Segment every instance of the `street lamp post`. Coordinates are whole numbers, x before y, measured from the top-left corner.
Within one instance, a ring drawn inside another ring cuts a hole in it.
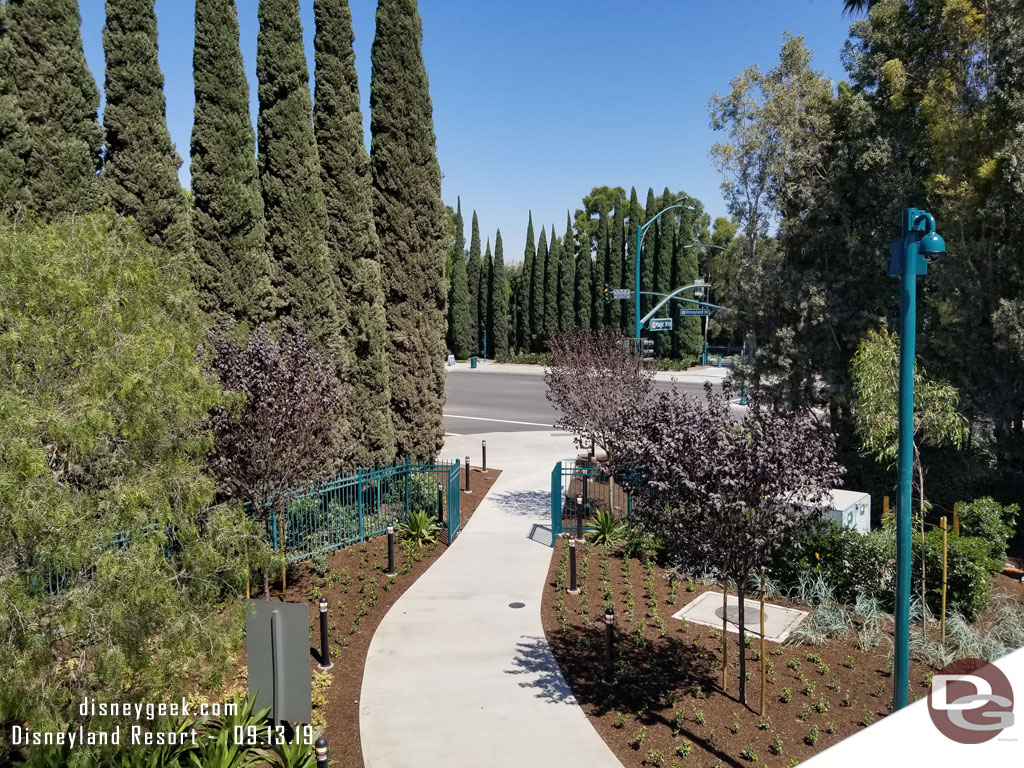
[[[663,214],[674,209],[696,210],[695,206],[684,205],[680,202],[688,198],[680,198],[656,214],[642,226],[638,225],[636,229],[635,263],[634,320],[634,338],[639,339],[641,334],[641,306],[640,302],[641,290],[641,250],[644,238],[649,227]]]
[[[946,250],[944,240],[937,232],[934,217],[926,211],[908,207],[902,213],[902,241],[891,245],[891,256],[886,266],[887,274],[901,280],[898,434],[897,561],[893,710],[897,710],[907,705],[909,677],[909,627],[913,434],[914,377],[916,330],[916,276],[927,274],[927,266]]]

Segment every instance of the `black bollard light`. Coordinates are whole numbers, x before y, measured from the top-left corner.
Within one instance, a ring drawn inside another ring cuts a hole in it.
[[[443,525],[444,511],[444,491],[443,484],[439,482],[438,485],[437,520],[438,525]]]
[[[569,594],[578,595],[580,591],[577,585],[576,544],[576,540],[570,537],[569,541],[570,585],[567,591]]]
[[[465,460],[465,493],[471,493],[470,480],[470,457],[466,455]]]
[[[604,618],[605,620],[605,672],[603,682],[607,685],[614,685],[616,682],[614,674],[613,645],[614,621],[614,610],[610,607],[605,610]]]
[[[327,615],[328,611],[328,602],[326,597],[320,597],[319,602],[320,628],[320,655],[321,659],[318,666],[322,669],[328,669],[333,666],[330,660],[329,650],[328,621]]]
[[[387,530],[388,567],[386,575],[391,576],[395,576],[394,541],[394,525],[388,525]]]
[[[328,764],[328,742],[324,736],[320,736],[315,743],[316,768],[327,768]]]
[[[485,474],[487,472],[486,451],[486,440],[482,440],[482,470]]]

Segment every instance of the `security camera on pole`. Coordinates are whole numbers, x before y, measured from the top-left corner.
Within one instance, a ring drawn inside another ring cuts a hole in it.
[[[898,429],[897,562],[893,709],[897,710],[907,705],[909,677],[909,614],[911,558],[911,516],[912,490],[914,375],[916,331],[916,280],[918,275],[926,275],[928,264],[935,262],[946,249],[943,238],[936,232],[935,218],[929,212],[909,207],[902,213],[902,241],[891,245],[891,256],[885,267],[889,276],[901,278],[900,308],[900,348]]]

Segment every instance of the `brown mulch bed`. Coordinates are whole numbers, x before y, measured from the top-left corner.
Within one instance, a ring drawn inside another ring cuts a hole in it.
[[[326,725],[324,733],[329,743],[332,764],[353,768],[364,766],[359,731],[359,701],[363,670],[369,645],[377,627],[393,604],[447,549],[444,543],[424,548],[410,557],[396,538],[395,557],[397,574],[392,580],[385,576],[387,561],[386,536],[382,535],[334,552],[329,558],[330,567],[324,577],[316,576],[307,560],[289,569],[286,598],[290,602],[308,602],[310,606],[311,636],[311,666],[315,682],[319,667],[319,595],[327,596],[332,668],[327,671],[331,681],[326,690],[326,705],[320,710]],[[485,473],[472,467],[471,493],[460,490],[461,529],[465,529],[475,511],[501,473],[500,469],[491,468]],[[271,599],[281,599],[280,589],[271,589]],[[245,669],[244,653],[239,664]],[[356,614],[362,611],[366,613],[356,620]],[[314,703],[317,696],[314,682]]]
[[[782,768],[795,759],[802,761],[888,714],[892,688],[888,641],[869,651],[861,651],[854,640],[830,640],[821,646],[765,643],[765,658],[774,670],[767,676],[765,717],[759,715],[760,683],[759,638],[751,635],[747,655],[746,706],[738,701],[738,635],[728,633],[727,689],[721,690],[721,629],[672,619],[671,615],[709,589],[721,591],[696,581],[680,581],[673,589],[664,569],[651,563],[650,579],[646,562],[632,558],[625,573],[623,556],[591,545],[579,545],[579,596],[565,593],[568,578],[560,575],[567,543],[562,538],[553,552],[541,611],[546,637],[569,685],[591,722],[626,768],[643,765],[748,766]],[[616,613],[616,685],[604,686],[604,608],[610,604]],[[915,662],[910,666],[911,701],[927,695],[931,670]],[[773,604],[794,605],[788,601],[772,599]]]

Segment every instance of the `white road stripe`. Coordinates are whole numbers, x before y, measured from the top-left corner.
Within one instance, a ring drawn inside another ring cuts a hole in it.
[[[521,425],[538,426],[550,428],[554,428],[552,424],[506,420],[490,418],[458,415],[443,413],[444,418],[458,418],[483,421]]]

